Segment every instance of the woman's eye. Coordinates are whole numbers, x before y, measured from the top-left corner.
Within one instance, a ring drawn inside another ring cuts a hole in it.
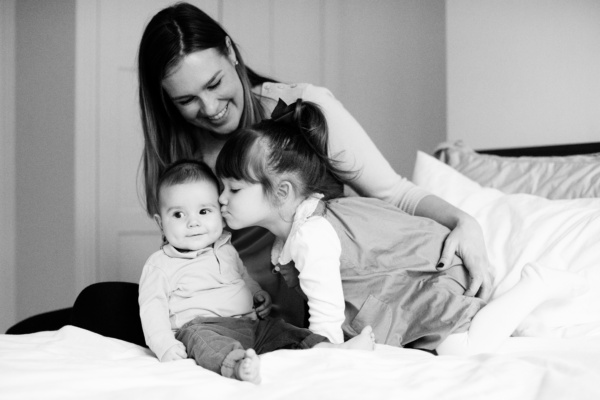
[[[187,99],[179,100],[178,103],[179,105],[184,106],[190,104],[193,100],[193,98],[185,98]]]
[[[213,90],[217,88],[220,84],[222,80],[221,78],[220,80],[213,84],[207,87],[209,90]]]

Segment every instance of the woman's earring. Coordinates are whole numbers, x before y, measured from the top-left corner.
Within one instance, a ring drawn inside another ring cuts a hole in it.
[[[237,66],[239,63],[236,59],[234,62],[234,66]]]

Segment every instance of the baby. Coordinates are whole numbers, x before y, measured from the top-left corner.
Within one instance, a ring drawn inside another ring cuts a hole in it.
[[[145,339],[149,347],[161,362],[193,358],[198,365],[227,377],[255,383],[260,383],[260,360],[258,355],[279,349],[306,349],[314,347],[330,347],[365,350],[374,350],[374,336],[370,326],[364,328],[358,336],[344,343],[334,345],[325,337],[289,324],[282,320],[268,317],[271,307],[271,297],[248,274],[238,254],[230,242],[231,234],[223,231],[224,225],[220,210],[218,180],[208,166],[202,162],[182,160],[169,167],[163,174],[158,184],[159,214],[153,215],[163,234],[163,244],[160,250],[151,255],[145,265],[141,276],[139,297],[140,313]]]

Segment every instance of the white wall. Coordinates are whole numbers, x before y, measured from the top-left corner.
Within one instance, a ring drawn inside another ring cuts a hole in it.
[[[417,149],[430,152],[446,137],[446,112],[445,3],[441,0],[379,0],[375,2],[360,0],[304,0],[300,2],[291,0],[274,2],[238,0],[228,0],[223,3],[223,23],[228,32],[241,44],[245,61],[258,71],[285,82],[308,82],[329,88],[365,129],[397,172],[404,176],[411,176]],[[273,9],[256,17],[261,7]],[[306,26],[319,28],[307,31]],[[320,52],[315,58],[315,49]]]
[[[16,318],[15,275],[15,134],[15,10],[15,0],[0,0],[0,7],[0,147],[0,255],[0,317],[0,333],[5,331]]]
[[[345,106],[362,125],[395,170],[404,176],[411,177],[417,149],[431,153],[436,145],[446,138],[445,6],[442,0],[398,0],[372,2],[359,0],[349,1],[341,1],[341,11],[344,16],[340,23],[339,48],[328,50],[342,52],[341,63],[333,87]]]
[[[75,19],[75,0],[38,1],[34,0],[18,0],[16,4],[16,130],[15,153],[16,189],[16,308],[18,320],[37,313],[72,305],[74,298],[74,171]]]
[[[446,2],[447,12],[448,139],[453,140],[461,139],[468,145],[475,148],[492,148],[591,142],[600,140],[600,0],[452,0]]]

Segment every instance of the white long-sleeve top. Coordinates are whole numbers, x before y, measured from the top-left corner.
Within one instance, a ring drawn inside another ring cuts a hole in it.
[[[177,344],[174,333],[186,323],[198,316],[217,317],[236,317],[248,314],[253,312],[253,295],[262,288],[248,274],[237,252],[230,243],[231,233],[224,233],[213,245],[202,250],[182,253],[170,245],[166,245],[150,256],[144,266],[140,281],[139,295],[140,315],[146,343],[160,360],[169,348]]]
[[[337,234],[332,225],[323,216],[311,216],[319,202],[320,196],[313,196],[301,203],[296,210],[291,232],[284,244],[279,238],[275,242],[272,252],[272,263],[284,265],[293,261],[299,272],[299,283],[302,290],[308,299],[309,313],[309,329],[313,332],[326,337],[333,343],[342,343],[344,339],[342,325],[345,319],[345,307],[340,270],[341,243]]]

